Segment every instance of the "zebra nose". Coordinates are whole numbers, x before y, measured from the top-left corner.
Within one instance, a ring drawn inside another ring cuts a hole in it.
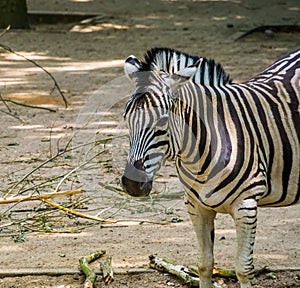
[[[133,166],[137,169],[141,171],[145,171],[144,160],[140,159],[142,160],[138,160],[134,162]]]
[[[128,194],[134,197],[144,197],[149,195],[152,189],[152,181],[142,182],[138,182],[128,178],[124,175],[123,175],[121,179],[123,188]]]
[[[130,195],[136,197],[140,197],[147,196],[151,192],[152,186],[152,179],[148,178],[145,172],[144,162],[143,160],[139,160],[137,161],[136,161],[132,164],[127,163],[126,167],[125,168],[124,174],[121,179],[122,185],[125,191]]]

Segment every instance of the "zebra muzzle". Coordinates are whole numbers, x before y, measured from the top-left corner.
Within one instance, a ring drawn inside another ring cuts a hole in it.
[[[125,168],[124,174],[121,179],[122,185],[124,190],[130,195],[136,197],[141,197],[148,196],[150,193],[152,189],[152,180],[151,178],[150,180],[145,171],[142,160],[138,160],[140,161],[136,161],[133,165],[128,163],[127,164]]]

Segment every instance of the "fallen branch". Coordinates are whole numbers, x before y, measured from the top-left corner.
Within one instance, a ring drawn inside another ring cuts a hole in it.
[[[60,205],[55,202],[48,199],[42,199],[44,198],[40,199],[40,200],[49,205],[60,210],[62,210],[66,212],[82,218],[83,218],[100,222],[106,224],[113,224],[117,222],[114,220],[106,220],[98,217],[92,216],[79,212],[73,210]]]
[[[7,223],[0,225],[0,230],[4,228],[6,228],[13,225],[20,225],[22,222],[22,226],[26,227],[27,231],[45,232],[50,233],[48,232],[59,233],[65,232],[68,233],[77,233],[83,229],[78,226],[77,225],[74,229],[73,225],[70,229],[65,228],[65,227],[61,229],[50,229],[50,231],[48,226],[46,227],[42,226],[41,229],[36,229],[32,227],[27,226],[26,222],[28,221],[32,223],[31,221],[35,221],[45,217],[51,217],[51,213],[52,215],[56,208],[51,209],[50,205],[49,208],[43,207],[43,209],[31,209],[31,212],[35,212],[33,213],[26,213],[26,217]],[[74,202],[73,203],[69,203],[65,206],[67,207],[74,207]],[[83,203],[82,200],[75,202],[77,203],[76,205]],[[2,214],[3,216],[6,212],[5,211],[4,213],[0,214],[0,219]],[[47,209],[47,211],[44,210]],[[87,225],[84,226],[87,227]]]
[[[181,265],[177,265],[158,257],[151,255],[149,257],[150,263],[150,267],[162,272],[166,272],[176,276],[183,280],[186,284],[193,286],[199,286],[199,278],[191,275],[195,275],[191,273],[187,267]]]
[[[112,263],[112,257],[109,257],[105,260],[100,262],[100,266],[103,274],[103,278],[105,283],[108,284],[112,283],[114,280],[113,276]]]
[[[214,268],[213,271],[213,276],[224,278],[226,278],[237,279],[237,278],[235,270],[231,269],[224,269],[218,268]]]
[[[34,201],[38,200],[43,201],[44,199],[61,197],[78,194],[79,194],[85,191],[83,190],[79,189],[77,190],[63,191],[59,192],[43,194],[38,195],[34,196],[31,195],[27,196],[10,197],[6,198],[0,198],[0,204],[4,204],[17,203],[27,201]]]
[[[100,250],[79,259],[80,267],[81,271],[82,270],[86,277],[85,283],[84,284],[84,288],[93,288],[94,283],[96,279],[96,275],[94,271],[89,267],[89,263],[99,258],[107,252],[104,250]]]
[[[178,277],[179,278],[185,282],[185,284],[196,287],[199,287],[199,278],[195,271],[191,270],[185,266],[174,264],[161,258],[156,257],[152,255],[149,256],[150,263],[150,267],[162,272],[166,272]],[[220,288],[227,287],[227,285],[222,285],[216,282],[213,282],[212,287],[216,288]]]
[[[2,101],[7,102],[13,103],[13,104],[29,108],[38,109],[46,110],[50,112],[57,112],[55,111],[57,110],[46,107],[36,106],[24,103],[23,103],[16,101],[6,98],[1,97],[3,98]]]

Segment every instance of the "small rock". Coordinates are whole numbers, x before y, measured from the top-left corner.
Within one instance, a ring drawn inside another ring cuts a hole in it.
[[[273,31],[270,29],[266,29],[264,32],[267,36],[272,37],[276,36],[275,35],[274,31]]]
[[[266,274],[266,278],[269,279],[275,280],[277,278],[274,272],[271,272]]]

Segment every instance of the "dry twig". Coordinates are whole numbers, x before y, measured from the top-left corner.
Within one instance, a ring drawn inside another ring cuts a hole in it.
[[[107,138],[92,142],[81,144],[77,146],[69,148],[70,143],[71,145],[71,139],[68,143],[64,150],[59,152],[53,156],[52,156],[44,161],[26,174],[18,181],[10,187],[4,197],[5,198],[13,192],[16,188],[18,186],[30,177],[28,176],[30,176],[43,167],[44,167],[49,163],[62,156],[71,151],[75,151],[75,150],[87,145],[91,145],[92,144],[97,145],[110,140],[113,138],[112,137]],[[87,164],[95,158],[102,154],[106,152],[108,150],[104,150],[97,153],[97,154],[93,156],[84,163],[80,165],[80,168]],[[17,193],[18,194],[20,193],[20,189]],[[74,169],[71,171],[74,172]],[[76,167],[75,170],[76,172]]]
[[[9,31],[11,27],[11,25],[8,25],[6,29],[2,32],[1,31],[0,37],[2,37],[5,33]]]
[[[62,197],[72,195],[79,194],[83,192],[83,190],[79,189],[78,190],[60,191],[62,192],[49,193],[37,195],[20,196],[14,197],[4,198],[0,198],[0,204],[4,204],[17,203],[25,201],[33,201],[38,200],[42,201],[45,199],[58,197]]]
[[[58,209],[74,215],[78,217],[79,217],[96,221],[106,224],[113,224],[117,221],[111,220],[107,220],[97,217],[92,216],[79,212],[73,210],[60,205],[55,202],[48,199],[40,199],[44,202],[53,207]]]
[[[3,98],[1,92],[0,94],[0,99],[3,103],[5,107],[6,107],[8,111],[7,111],[0,109],[1,112],[13,117],[17,119],[22,122],[24,121],[19,117],[13,113],[11,109],[6,102],[7,101]],[[0,36],[1,38],[1,34]]]
[[[2,100],[5,104],[5,102],[9,102],[14,104],[17,105],[29,108],[39,109],[46,110],[50,112],[57,112],[55,111],[57,110],[46,107],[36,106],[28,104],[23,103],[16,101],[13,100],[8,98],[3,98],[2,96]]]

